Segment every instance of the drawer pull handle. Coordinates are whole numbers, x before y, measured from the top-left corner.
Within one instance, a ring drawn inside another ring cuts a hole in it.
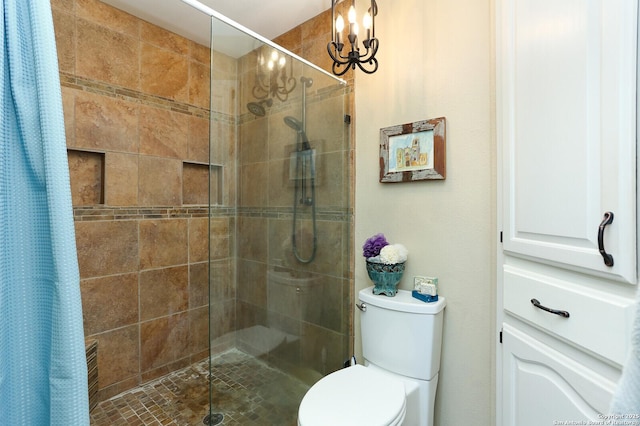
[[[535,307],[548,312],[561,316],[565,318],[569,318],[570,316],[569,312],[561,310],[552,309],[542,305],[540,303],[536,298],[532,299],[531,298],[531,302]]]
[[[613,256],[609,254],[605,251],[604,244],[604,235],[605,227],[613,222],[614,216],[613,212],[605,212],[603,219],[599,226],[598,235],[598,245],[599,251],[602,256],[604,260],[605,265],[610,267],[614,265]]]

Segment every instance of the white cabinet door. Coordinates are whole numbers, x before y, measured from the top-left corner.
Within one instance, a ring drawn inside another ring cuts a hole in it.
[[[502,149],[503,247],[506,254],[531,258],[550,264],[630,283],[636,283],[636,187],[635,182],[637,1],[632,0],[499,0],[496,5],[497,17],[497,134]],[[606,212],[612,212],[615,220],[601,233],[604,251],[613,256],[613,266],[607,266],[599,250],[599,226]]]
[[[522,426],[533,426],[563,424],[588,424],[588,421],[600,421],[604,419],[602,413],[606,413],[615,388],[615,383],[608,378],[598,374],[580,364],[579,360],[574,360],[553,349],[511,326],[505,324],[503,332],[503,425]]]

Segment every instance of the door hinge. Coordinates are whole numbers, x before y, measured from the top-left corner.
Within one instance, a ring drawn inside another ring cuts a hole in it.
[[[500,231],[500,243],[504,242],[503,241],[503,233],[504,232]]]
[[[499,341],[502,345],[503,341],[503,333],[502,329],[499,333]]]

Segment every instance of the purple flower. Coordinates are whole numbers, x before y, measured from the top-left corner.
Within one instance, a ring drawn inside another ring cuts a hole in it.
[[[366,258],[374,257],[379,255],[381,249],[389,244],[386,239],[384,235],[382,233],[374,235],[366,240],[363,246],[363,256]]]

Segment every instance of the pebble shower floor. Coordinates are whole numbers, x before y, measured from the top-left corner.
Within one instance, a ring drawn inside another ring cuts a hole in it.
[[[215,356],[211,361],[214,411],[223,413],[224,418],[220,425],[296,425],[299,402],[309,387],[300,381],[243,352],[231,350]],[[203,419],[208,414],[209,400],[209,359],[190,366],[118,395],[97,405],[91,412],[91,426],[148,425],[166,425],[189,426],[203,425]]]

